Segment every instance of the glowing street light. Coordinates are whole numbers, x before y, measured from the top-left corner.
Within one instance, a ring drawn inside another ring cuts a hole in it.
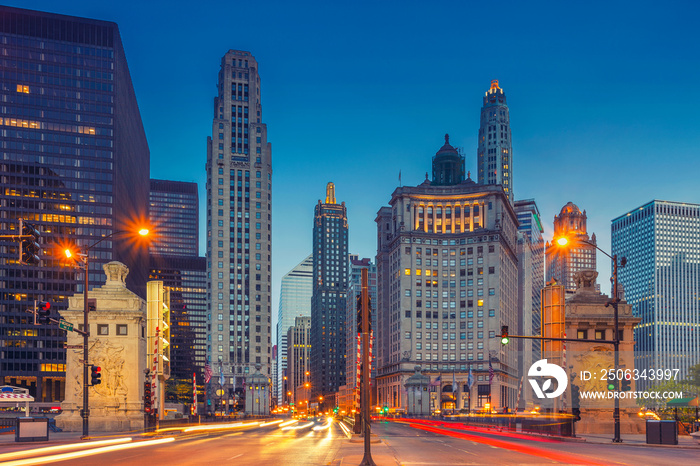
[[[65,249],[64,253],[67,258],[71,258],[75,255],[75,259],[80,262],[80,266],[84,269],[84,288],[83,292],[84,302],[84,306],[83,331],[75,330],[83,335],[83,403],[83,408],[81,411],[81,416],[83,420],[83,438],[89,438],[89,426],[88,421],[89,417],[88,370],[88,363],[89,359],[88,348],[89,343],[88,308],[88,289],[89,251],[97,245],[117,235],[133,232],[128,230],[117,230],[93,243],[83,248],[81,252],[75,253],[69,249]],[[140,236],[148,236],[149,230],[143,227],[137,230]]]

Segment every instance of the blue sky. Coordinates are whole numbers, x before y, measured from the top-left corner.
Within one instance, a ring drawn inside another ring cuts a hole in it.
[[[513,189],[517,199],[535,198],[549,239],[554,216],[568,200],[587,210],[589,232],[596,232],[601,249],[610,249],[610,220],[653,199],[700,203],[697,177],[700,172],[700,119],[698,115],[700,68],[696,23],[700,7],[696,2],[484,2],[365,2],[321,2],[43,1],[7,1],[8,5],[112,21],[119,25],[151,152],[151,177],[198,182],[204,201],[206,137],[211,134],[212,110],[220,59],[228,49],[250,50],[258,61],[262,85],[263,118],[273,150],[273,314],[276,321],[280,278],[310,252],[314,204],[325,195],[326,182],[334,181],[338,200],[347,202],[350,230],[350,251],[364,257],[376,256],[375,217],[398,184],[399,169],[404,185],[421,183],[447,132],[452,144],[464,148],[467,170],[476,171],[476,152],[481,98],[493,79],[498,79],[508,98],[513,139]],[[610,263],[599,253],[599,283],[609,291]],[[204,202],[200,222],[205,222]]]

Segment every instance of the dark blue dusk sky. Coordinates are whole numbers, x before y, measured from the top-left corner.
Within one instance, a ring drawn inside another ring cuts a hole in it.
[[[476,152],[481,100],[492,79],[498,79],[506,94],[510,111],[513,142],[513,188],[516,199],[534,198],[539,206],[547,239],[551,238],[553,216],[570,200],[588,212],[588,231],[596,233],[601,249],[610,249],[610,220],[653,199],[700,203],[697,179],[700,173],[700,53],[696,27],[700,9],[698,2],[591,2],[483,1],[307,2],[55,1],[26,0],[5,2],[13,6],[113,21],[119,25],[151,152],[151,177],[200,183],[202,238],[204,238],[206,136],[211,134],[213,100],[221,57],[229,49],[250,50],[258,61],[262,85],[263,118],[273,150],[273,314],[276,321],[280,278],[311,252],[313,209],[329,181],[335,182],[337,198],[348,206],[351,253],[374,258],[376,251],[374,218],[380,206],[387,205],[401,169],[403,185],[421,183],[447,132],[452,144],[464,148],[467,170],[476,172]],[[599,283],[609,291],[610,263],[599,253]]]

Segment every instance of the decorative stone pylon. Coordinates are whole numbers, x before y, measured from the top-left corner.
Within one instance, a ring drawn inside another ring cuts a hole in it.
[[[125,287],[125,279],[129,272],[127,266],[114,260],[103,266],[107,279],[105,285],[88,291],[88,299],[96,299],[96,310],[88,315],[90,335],[89,340],[89,364],[101,367],[102,383],[89,388],[89,432],[110,432],[144,429],[143,391],[146,350],[145,328],[146,324],[146,302]],[[66,381],[65,399],[61,404],[63,413],[56,418],[57,424],[65,431],[82,431],[82,420],[80,416],[83,400],[82,394],[83,386],[83,336],[75,332],[67,332]],[[61,312],[63,318],[74,325],[75,329],[82,328],[83,318],[83,294],[77,294],[69,298],[69,309]]]

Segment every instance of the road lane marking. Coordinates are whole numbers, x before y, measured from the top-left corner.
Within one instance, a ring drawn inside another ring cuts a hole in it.
[[[243,456],[243,454],[241,454],[228,458],[227,459],[227,460],[231,460],[237,458],[241,456]]]

